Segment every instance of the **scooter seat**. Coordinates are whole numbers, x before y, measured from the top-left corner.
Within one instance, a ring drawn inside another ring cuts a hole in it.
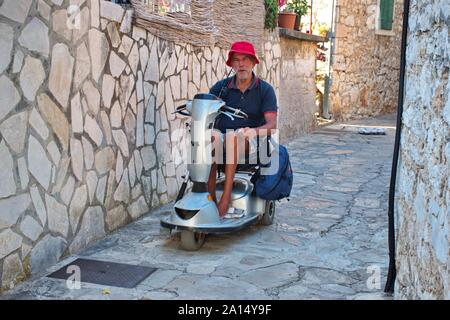
[[[236,167],[236,172],[249,172],[253,173],[256,172],[258,165],[259,164],[238,164],[237,169]]]
[[[250,194],[253,190],[253,186],[249,181],[245,179],[240,177],[236,177],[233,183],[233,191],[231,195],[231,200],[236,200],[245,196],[246,195]],[[218,181],[216,188],[217,193],[221,196],[222,191],[223,193],[224,183],[224,179]]]
[[[259,166],[259,164],[238,164],[237,168],[236,169],[236,173],[243,173],[252,174],[256,172]],[[224,173],[225,172],[224,167],[224,165],[220,164],[218,166],[218,170],[220,173]]]
[[[241,172],[254,173],[261,164],[261,158],[259,152],[254,152],[250,154],[246,154],[244,159],[239,159],[244,161],[244,163],[239,163],[237,166],[236,172]],[[265,150],[266,156],[263,161],[264,164],[271,155],[271,150],[270,137],[266,140],[265,138],[263,143],[268,144]],[[218,164],[218,172],[224,172],[224,164]],[[258,139],[257,149],[260,150],[260,143]],[[225,149],[224,152],[225,155]]]

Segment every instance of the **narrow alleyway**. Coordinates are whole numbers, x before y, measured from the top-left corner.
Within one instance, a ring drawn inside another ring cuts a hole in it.
[[[274,224],[268,227],[256,225],[234,234],[208,236],[204,247],[198,252],[181,251],[176,233],[171,236],[159,227],[159,220],[170,208],[170,204],[165,206],[96,243],[76,256],[71,256],[49,269],[47,273],[33,278],[4,294],[1,299],[245,299],[386,299],[383,292],[388,263],[387,232],[387,209],[389,182],[395,131],[395,115],[323,127],[288,144],[295,176],[291,202],[278,203]],[[128,289],[83,283],[80,289],[68,289],[65,281],[44,277],[49,273],[58,269],[79,257],[156,267],[155,272],[133,289]],[[362,135],[357,133],[358,126],[381,126],[386,128],[387,135]]]

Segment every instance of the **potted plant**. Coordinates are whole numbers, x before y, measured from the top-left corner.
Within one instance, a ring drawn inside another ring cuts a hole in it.
[[[289,0],[287,4],[288,10],[294,12],[296,15],[295,25],[293,29],[298,30],[301,28],[299,28],[302,16],[306,15],[308,11],[309,7],[307,0]]]
[[[290,29],[294,29],[296,16],[296,13],[294,12],[290,9],[286,0],[278,0],[279,11],[278,18],[278,26],[282,28]]]

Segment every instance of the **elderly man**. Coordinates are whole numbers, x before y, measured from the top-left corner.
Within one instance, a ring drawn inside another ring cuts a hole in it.
[[[263,136],[270,135],[277,126],[277,101],[275,91],[270,84],[258,78],[253,71],[254,66],[259,63],[253,45],[249,42],[242,41],[233,43],[226,62],[235,72],[234,76],[218,82],[210,89],[210,93],[220,97],[229,106],[240,109],[248,115],[248,119],[237,118],[233,120],[223,114],[218,117],[215,124],[215,128],[220,130],[222,139],[225,145],[226,154],[224,191],[219,202],[217,203],[215,188],[216,188],[217,163],[213,163],[208,183],[208,191],[216,202],[220,216],[224,218],[229,208],[234,177],[238,163],[238,150],[244,150],[248,154],[255,145],[256,138]],[[239,134],[243,134],[245,138],[245,148],[238,148]]]

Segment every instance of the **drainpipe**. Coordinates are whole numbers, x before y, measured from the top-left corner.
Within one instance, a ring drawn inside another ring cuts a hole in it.
[[[324,83],[323,106],[322,117],[326,119],[331,119],[331,116],[329,112],[329,94],[330,88],[332,84],[331,75],[331,60],[333,56],[334,52],[334,46],[335,36],[334,38],[335,30],[335,0],[332,0],[332,14],[330,27],[330,31],[328,32],[328,36],[330,44],[329,49],[329,54],[327,64],[327,71],[325,77]]]
[[[395,256],[395,227],[394,214],[395,192],[396,179],[400,144],[402,119],[404,96],[405,69],[406,61],[407,34],[410,4],[410,0],[404,0],[403,19],[401,50],[400,70],[399,87],[396,130],[395,141],[392,165],[389,195],[388,220],[388,232],[389,254],[389,265],[387,279],[384,292],[392,294],[394,291],[394,286],[396,277]]]

